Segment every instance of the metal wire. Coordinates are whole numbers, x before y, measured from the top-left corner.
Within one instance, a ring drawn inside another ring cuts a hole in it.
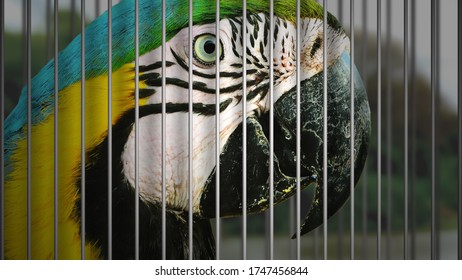
[[[439,204],[439,200],[440,188],[438,188],[440,167],[439,163],[440,151],[440,125],[439,127],[441,113],[440,112],[441,97],[440,94],[441,89],[440,86],[440,74],[441,76],[440,66],[441,35],[439,28],[441,27],[440,4],[441,2],[438,0],[436,2],[436,27],[435,27],[437,31],[435,35],[436,44],[435,53],[435,94],[436,92],[435,101],[435,194],[434,198],[435,212],[435,247],[436,259],[440,260],[440,239],[441,241],[440,226],[441,222],[439,218],[440,208]]]
[[[85,94],[85,75],[85,64],[86,60],[85,51],[85,0],[81,0],[81,259],[85,260],[86,228],[86,169],[85,171],[86,161],[85,132],[86,128],[85,121],[86,123],[85,106],[86,101]],[[57,17],[58,12],[57,5],[58,0],[55,0],[55,16]],[[57,18],[56,17],[55,20],[55,33],[58,31]]]
[[[361,255],[362,259],[366,259],[368,250],[368,241],[367,237],[368,233],[368,221],[367,217],[368,205],[368,170],[367,161],[364,170],[364,179],[362,185],[362,223],[361,246]],[[362,50],[361,61],[363,70],[366,76],[367,71],[368,49],[368,35],[367,31],[368,21],[368,0],[363,0],[362,11]],[[364,84],[366,88],[368,83],[367,79],[365,79]]]
[[[216,258],[218,261],[220,258],[221,243],[220,240],[221,235],[220,222],[220,149],[220,85],[220,52],[216,51],[216,91],[215,109],[216,123],[215,129],[216,143],[215,159],[216,163],[216,210]],[[220,0],[216,0],[216,31],[216,41],[218,45],[220,41]]]
[[[327,0],[323,0],[323,5],[323,71],[323,93],[324,91],[323,100],[323,186],[323,232],[324,236],[323,241],[324,252],[323,256],[326,261],[328,258],[327,252],[328,246],[327,247],[328,228],[327,224],[328,216],[328,181],[327,183],[328,177],[327,173],[328,165],[327,157],[328,155],[328,113],[327,70],[327,34],[328,30],[327,28],[328,24],[327,17]],[[297,101],[297,107],[301,103],[299,98]],[[300,121],[298,119],[298,125],[300,125]],[[297,69],[301,69],[298,66]],[[301,147],[298,144],[297,147]],[[299,176],[297,176],[297,177],[299,181]]]
[[[432,0],[431,3],[431,129],[432,133],[431,140],[431,156],[432,160],[431,169],[431,234],[431,259],[436,259],[437,257],[436,226],[436,203],[435,199],[436,191],[436,122],[436,72],[435,70],[437,66],[436,59],[437,48],[436,41],[436,36],[437,28],[436,23],[437,17],[436,0]]]
[[[139,0],[135,0],[135,46],[134,44],[135,50],[135,227],[134,231],[135,237],[135,259],[139,261],[139,193],[139,135],[140,130],[139,121]],[[162,201],[164,201],[164,181],[165,177],[163,173],[163,180]],[[164,227],[162,227],[162,240],[162,244],[165,244],[164,232],[163,231]],[[165,63],[165,56],[162,57],[162,62]],[[165,168],[165,162],[162,163],[163,169]],[[162,116],[165,116],[165,112],[164,110]],[[163,214],[163,223],[165,217]],[[163,209],[164,211],[164,204]]]
[[[59,208],[59,203],[58,199],[59,195],[59,143],[59,112],[59,93],[58,72],[59,68],[58,53],[58,37],[59,35],[57,30],[54,30],[54,110],[54,152],[54,259],[58,259],[58,230]],[[57,28],[58,10],[58,1],[55,1],[55,11],[54,20],[57,22],[53,25]]]
[[[30,259],[32,258],[31,242],[32,232],[32,208],[31,202],[32,196],[32,139],[31,135],[32,127],[32,93],[31,86],[32,88],[31,79],[32,81],[31,72],[31,0],[26,0],[26,43],[27,77],[27,140],[28,138],[27,145],[27,258]]]
[[[354,39],[355,41],[354,30],[354,0],[350,0],[350,95],[354,96],[354,62],[355,56],[354,52],[355,48]],[[354,184],[353,187],[350,183],[350,259],[353,260],[355,259],[355,224],[354,211],[355,207]],[[352,128],[355,120],[352,121],[350,120]],[[354,108],[354,103],[351,105],[351,108]],[[351,137],[354,137],[354,134],[351,134]],[[354,102],[354,97],[352,101]]]
[[[243,112],[242,113],[242,216],[242,260],[247,260],[247,121],[247,84],[246,80],[247,74],[247,28],[247,1],[243,0],[242,3],[242,61],[242,107]],[[219,46],[219,42],[217,40],[217,46]]]
[[[166,227],[166,125],[166,96],[167,98],[166,91],[166,0],[162,0],[162,259],[166,260],[166,242],[167,238]]]
[[[189,211],[188,215],[189,245],[189,259],[192,260],[193,258],[193,205],[193,138],[194,134],[193,133],[193,0],[188,0],[189,6],[189,28],[188,32],[189,36],[189,43],[188,48],[189,60],[188,75],[189,85],[188,116],[189,123],[188,128],[189,141],[188,146],[189,153],[188,154],[189,182],[188,186],[189,196]]]
[[[417,118],[416,95],[415,85],[416,59],[416,0],[411,0],[411,17],[412,21],[411,30],[411,61],[410,88],[411,88],[410,92],[411,96],[412,116],[411,118],[412,122],[411,156],[412,165],[412,169],[410,191],[411,201],[410,210],[412,218],[410,220],[410,234],[411,238],[410,243],[410,249],[411,259],[416,259],[416,221],[417,219],[415,189],[416,182],[417,158],[416,148],[417,140]]]
[[[338,259],[343,259],[343,255],[344,243],[343,239],[344,231],[344,211],[342,209],[339,211],[339,215],[338,236]],[[344,8],[343,5],[344,1],[342,0],[338,0],[338,19],[341,25],[343,25],[343,12]]]
[[[112,258],[112,241],[113,237],[112,232],[112,185],[112,165],[113,161],[112,154],[112,145],[113,141],[112,134],[112,0],[108,0],[108,148],[108,171],[107,175],[108,179],[108,229],[108,259],[111,260]],[[96,3],[100,3],[97,0]]]
[[[5,162],[4,159],[4,144],[5,140],[4,133],[4,126],[5,104],[5,79],[4,40],[5,18],[5,1],[1,0],[1,11],[0,13],[2,16],[0,20],[0,148],[2,153],[2,157],[0,159],[0,245],[1,243],[0,252],[0,260],[5,260],[5,251],[4,246],[5,242],[4,233],[4,205],[5,201],[4,196],[4,184],[5,180],[4,167]]]
[[[458,64],[458,131],[458,135],[459,139],[458,144],[458,259],[461,260],[462,258],[462,81],[462,28],[459,26],[462,26],[462,5],[458,2]]]
[[[391,47],[391,2],[392,1],[388,0],[386,4],[387,4],[387,24],[386,28],[387,32],[386,37],[386,50],[386,73],[387,81],[386,79],[387,101],[386,107],[387,125],[386,131],[387,137],[387,158],[386,162],[387,166],[387,225],[386,248],[386,259],[391,259],[391,251],[392,241],[391,237],[392,223],[392,167],[391,159],[392,155],[392,145],[393,147],[392,138],[392,129],[393,125],[392,120],[392,104],[393,98],[391,89],[392,85],[391,70],[392,66]]]
[[[381,110],[382,106],[381,75],[381,64],[382,66],[381,56],[381,0],[377,0],[377,111],[377,134],[378,132],[377,140],[378,144],[377,149],[377,202],[378,202],[377,207],[377,259],[380,260],[381,258],[381,194],[382,184],[381,180],[382,168],[382,138],[381,134],[382,128],[382,114]],[[354,135],[353,131],[350,135]]]
[[[404,146],[405,151],[404,158],[404,175],[405,179],[404,186],[404,249],[404,259],[408,260],[408,249],[409,215],[409,206],[408,208],[409,194],[408,178],[409,172],[408,168],[409,162],[409,154],[408,150],[409,146],[409,137],[408,133],[409,129],[409,122],[408,111],[409,103],[408,60],[408,43],[409,37],[408,33],[409,29],[408,7],[409,5],[408,0],[404,0],[404,123]]]
[[[301,123],[300,119],[301,111],[300,106],[301,102],[300,83],[300,61],[301,55],[300,48],[301,44],[300,19],[301,21],[300,12],[300,0],[296,0],[296,41],[297,43],[296,50],[296,105],[297,103],[296,110],[296,170],[296,220],[297,225],[296,244],[297,260],[299,260],[301,255],[300,244],[301,240],[300,231],[300,221],[301,217],[300,213],[301,205],[300,200],[301,202],[300,166],[300,161],[301,157],[300,152],[301,143],[300,138],[300,127],[301,129],[300,123]]]
[[[274,50],[273,46],[274,38],[274,0],[270,0],[269,21],[270,19],[269,29],[270,27],[269,34],[269,76],[269,139],[270,143],[269,160],[269,193],[270,191],[269,200],[270,204],[269,211],[269,231],[270,235],[269,246],[269,257],[271,260],[274,259],[274,62]]]

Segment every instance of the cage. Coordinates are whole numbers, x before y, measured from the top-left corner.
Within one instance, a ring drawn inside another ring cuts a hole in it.
[[[249,131],[255,124],[244,120],[237,128],[243,133],[236,139],[235,165],[224,161],[223,139],[222,98],[228,93],[221,83],[230,78],[227,64],[217,63],[206,73],[199,73],[192,59],[195,45],[202,38],[193,36],[193,26],[208,23],[208,33],[217,43],[222,35],[242,34],[244,29],[222,34],[224,29],[265,21],[250,15],[260,3],[264,3],[269,43],[278,39],[276,19],[287,25],[281,18],[281,1],[155,1],[129,0],[115,1],[2,0],[0,28],[1,151],[1,259],[18,258],[29,259],[156,258],[145,251],[150,242],[159,242],[155,256],[164,259],[172,257],[171,252],[184,250],[187,258],[202,258],[194,253],[200,246],[202,220],[196,220],[193,183],[202,167],[212,165],[213,173],[201,184],[214,186],[207,205],[213,213],[229,211],[233,217],[211,218],[212,252],[207,256],[219,259],[462,259],[462,163],[462,123],[460,91],[459,5],[456,0],[368,0],[320,0],[317,21],[327,23],[332,15],[349,40],[344,47],[350,51],[351,66],[346,83],[348,94],[342,102],[349,108],[355,108],[356,90],[351,80],[362,78],[370,109],[371,130],[367,159],[359,178],[355,172],[355,127],[348,124],[358,122],[356,110],[347,111],[344,133],[349,134],[348,167],[348,200],[328,219],[328,202],[318,208],[323,224],[304,235],[300,233],[304,216],[313,204],[308,203],[316,194],[314,188],[301,189],[308,169],[302,165],[307,138],[301,136],[300,111],[307,93],[300,94],[302,49],[300,44],[307,35],[307,24],[300,15],[315,6],[311,0],[288,1],[296,15],[286,28],[293,38],[294,96],[297,106],[292,121],[297,126],[292,154],[295,164],[281,167],[294,176],[290,184],[292,196],[275,206],[275,171],[280,161],[269,160],[266,205],[257,211],[241,205],[251,205],[247,192],[257,177],[254,166],[267,164],[254,159],[256,146]],[[268,109],[263,109],[267,119],[268,158],[274,158],[278,143],[274,133],[285,134],[284,127],[275,132],[274,86],[278,64],[266,63],[267,78],[257,77],[254,69],[257,53],[244,51],[236,56],[243,60],[234,79],[247,77],[238,90],[247,93],[257,79],[267,79]],[[328,137],[328,73],[329,45],[320,43],[319,93],[322,98],[322,145],[318,146],[323,161],[316,179],[324,182],[320,199],[328,201],[328,149],[336,150]],[[182,197],[178,202],[186,210],[180,218],[166,201],[171,191],[167,186],[173,169],[168,151],[175,142],[183,142]],[[193,161],[197,123],[203,122],[196,115],[210,115],[209,127],[213,148],[201,160]],[[131,175],[123,179],[133,185],[132,204],[118,200],[120,166]],[[183,77],[185,82],[175,84],[188,94],[179,108],[173,106],[166,87]],[[183,112],[183,132],[172,130],[167,124],[171,112]],[[141,118],[147,116],[146,101],[152,95],[159,102],[149,107],[160,117],[148,126]],[[264,31],[245,30],[246,40],[241,40],[241,48],[247,51]],[[155,32],[146,35],[147,7],[152,4],[156,8]],[[185,55],[182,76],[170,69],[172,55]],[[165,46],[180,33],[185,53],[176,54]],[[220,191],[235,199],[226,189],[231,185],[228,180],[239,180],[238,202],[227,200]],[[146,155],[155,150],[160,161],[155,170],[146,171]],[[156,149],[148,148],[144,142],[154,131],[162,135]],[[225,54],[226,46],[214,44],[212,61],[220,61]],[[142,215],[154,211],[157,228],[148,229]],[[206,97],[195,97],[196,92],[207,87],[201,81],[208,77],[212,86]],[[148,49],[155,52],[149,40],[156,40],[155,63],[145,64]],[[320,41],[328,42],[328,24],[320,24]],[[173,219],[184,219],[186,232],[171,227]],[[269,48],[267,61],[277,61],[279,48]],[[128,156],[118,151],[128,146],[120,142],[123,137],[133,145]],[[123,114],[131,111],[134,123],[119,124]],[[247,119],[250,103],[240,102],[242,119]],[[113,89],[129,83],[128,96],[122,96]],[[154,179],[157,194],[149,193],[144,184]],[[152,195],[158,204],[155,209],[143,205]],[[14,151],[23,163],[21,168],[11,164]],[[175,15],[184,21],[181,29],[174,29]],[[240,213],[222,209],[229,203],[235,204]],[[184,235],[183,248],[175,242],[176,233]],[[208,98],[210,105],[194,103],[194,98]],[[132,134],[124,135],[122,125],[133,126]],[[95,187],[101,185],[102,197],[93,197]],[[118,98],[125,98],[134,105],[128,108]],[[239,20],[224,22],[229,13]],[[205,8],[213,18],[202,19]],[[128,212],[133,217],[121,224]],[[131,231],[129,238],[118,232]],[[105,137],[91,139],[96,132]],[[94,160],[99,156],[106,158],[101,163]],[[99,98],[88,94],[101,91]],[[232,169],[228,177],[219,174]],[[20,203],[11,201],[21,194]],[[63,215],[76,221],[69,224]],[[130,250],[129,254],[121,255],[120,250]],[[158,237],[149,242],[150,233]],[[122,31],[134,33],[122,37]],[[131,65],[132,73],[123,67]]]

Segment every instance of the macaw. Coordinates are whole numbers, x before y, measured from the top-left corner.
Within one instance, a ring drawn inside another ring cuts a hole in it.
[[[328,216],[332,216],[350,196],[350,60],[349,39],[335,17],[329,13],[327,23],[327,42],[323,42],[323,8],[313,0],[301,0],[301,54],[300,69],[296,69],[296,0],[274,0],[274,22],[270,23],[269,10],[270,1],[247,0],[246,33],[242,32],[242,0],[221,0],[219,43],[215,37],[215,0],[194,0],[193,5],[193,168],[193,258],[198,259],[215,259],[215,245],[210,220],[216,217],[215,208],[215,79],[216,51],[220,52],[220,145],[221,217],[241,215],[244,206],[249,214],[265,211],[269,206],[269,96],[270,62],[274,67],[274,204],[281,203],[296,193],[296,71],[300,71],[301,113],[301,188],[316,188],[313,201],[300,232],[305,233],[322,224],[323,158],[323,45],[327,43],[328,127]],[[112,255],[114,259],[134,259],[135,218],[135,0],[124,0],[112,7],[112,73],[108,73],[108,12],[104,13],[85,28],[85,258],[90,259],[108,258],[108,75],[112,75],[112,230],[113,234]],[[33,259],[54,259],[54,112],[58,111],[58,254],[60,259],[79,259],[81,255],[81,101],[81,35],[78,35],[58,56],[59,107],[54,109],[54,60],[49,61],[32,80],[31,171],[31,255]],[[162,166],[161,153],[162,103],[162,19],[161,0],[139,0],[139,225],[140,259],[161,259]],[[188,238],[188,85],[189,38],[188,33],[188,0],[166,0],[166,172],[167,241],[167,259],[187,259],[189,255]],[[8,259],[27,259],[27,87],[24,87],[17,105],[5,121],[5,254]],[[354,175],[357,182],[365,162],[370,132],[370,112],[365,89],[359,74],[355,71],[354,87],[355,107]],[[247,206],[242,205],[242,121],[247,124]],[[247,54],[247,74],[242,73],[244,50]],[[274,27],[274,41],[270,43],[269,28],[272,23]],[[246,120],[243,120],[242,102],[247,102]],[[247,91],[242,93],[243,75],[246,79]],[[269,62],[270,47],[274,49],[274,60]],[[243,51],[243,39],[248,43]]]

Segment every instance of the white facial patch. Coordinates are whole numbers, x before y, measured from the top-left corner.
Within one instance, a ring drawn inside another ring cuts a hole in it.
[[[166,202],[169,209],[179,211],[188,211],[189,161],[188,107],[189,97],[188,85],[189,45],[188,28],[184,28],[166,43],[166,77],[167,81],[166,90],[167,113],[166,118],[166,164],[162,167],[162,113],[153,114],[140,118],[139,177],[140,194],[144,200],[155,203],[160,203],[162,198],[162,168],[165,168]],[[194,78],[194,88],[192,95],[194,105],[193,124],[193,183],[193,211],[198,212],[204,185],[216,166],[215,157],[215,134],[216,120],[215,113],[215,65],[203,65],[195,56],[193,62]],[[222,150],[231,135],[242,121],[242,67],[241,18],[225,19],[220,22],[220,43],[222,47],[222,58],[220,62],[220,101],[222,109],[220,116],[220,150]],[[267,29],[269,19],[266,14],[251,15],[253,24],[247,23],[247,85],[247,116],[265,114],[269,109],[269,50],[271,46]],[[275,17],[274,52],[274,98],[275,102],[286,92],[296,86],[296,32],[294,23]],[[306,19],[301,22],[301,81],[310,78],[323,70],[323,22],[318,19]],[[160,47],[140,57],[140,65],[146,68],[139,76],[152,75],[151,79],[144,80],[148,88],[157,91],[148,99],[148,104],[162,104],[162,90],[160,82],[162,71],[159,65],[162,60]],[[344,51],[348,51],[349,40],[342,31],[328,27],[328,65],[332,64]],[[132,130],[122,155],[124,173],[130,185],[135,186],[135,131]],[[215,34],[215,23],[192,27],[194,39],[202,34]]]

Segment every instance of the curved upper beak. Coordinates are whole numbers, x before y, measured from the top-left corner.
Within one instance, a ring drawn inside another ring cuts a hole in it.
[[[327,91],[328,97],[327,115],[328,129],[327,135],[328,155],[327,183],[328,189],[328,216],[332,216],[345,202],[350,194],[350,74],[349,55],[345,52],[328,69]],[[300,109],[301,160],[300,165],[301,173],[300,184],[302,189],[312,186],[316,187],[315,194],[310,209],[300,230],[302,235],[323,223],[323,142],[323,72],[301,82],[300,87],[301,100]],[[280,203],[296,193],[296,165],[297,105],[296,101],[297,89],[294,87],[280,97],[274,105],[274,204]],[[269,113],[259,117],[253,116],[247,118],[247,213],[261,212],[269,208],[269,184],[270,146],[268,134],[269,130]],[[234,216],[242,214],[242,199],[243,195],[242,180],[242,124],[234,132],[225,145],[220,157],[220,216]],[[355,69],[354,92],[355,105],[354,110],[354,145],[355,149],[354,160],[355,183],[357,181],[365,162],[370,131],[370,113],[365,88]],[[199,215],[210,218],[215,217],[216,190],[215,185],[215,174],[212,174],[206,184],[201,198]]]

